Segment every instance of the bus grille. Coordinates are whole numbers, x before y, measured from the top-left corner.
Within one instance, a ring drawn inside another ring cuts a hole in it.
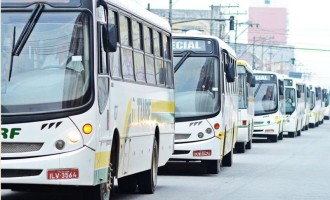
[[[254,125],[261,125],[265,122],[260,122],[256,121],[255,120]]]
[[[188,139],[189,138],[191,134],[175,134],[175,140],[179,140]]]
[[[43,145],[43,143],[8,143],[4,142],[2,143],[1,144],[1,153],[19,153],[28,152],[39,151]]]
[[[42,170],[29,170],[31,169],[26,170],[10,169],[1,169],[1,178],[9,178],[20,177],[37,176],[41,174]]]

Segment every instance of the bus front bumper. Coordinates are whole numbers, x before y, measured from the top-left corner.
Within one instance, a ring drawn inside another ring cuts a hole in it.
[[[254,126],[253,137],[264,137],[276,135],[279,136],[279,124],[275,123],[273,123],[273,124],[261,126]]]
[[[76,185],[74,186],[83,185],[93,185],[94,181],[94,164],[95,152],[89,148],[83,146],[83,148],[70,152],[54,155],[45,156],[29,158],[15,159],[1,159],[1,167],[2,171],[1,176],[1,182],[4,188],[6,188],[6,184],[11,185],[15,184],[40,185]],[[54,173],[50,174],[47,172],[50,170],[66,170],[69,169],[78,170],[78,177],[72,178],[70,174],[63,176],[60,175],[61,172]],[[63,177],[60,179],[57,177]]]
[[[212,138],[207,140],[185,143],[176,143],[174,146],[174,152],[170,159],[171,160],[216,160],[221,159],[220,155],[221,147],[222,147],[220,138],[214,137]]]

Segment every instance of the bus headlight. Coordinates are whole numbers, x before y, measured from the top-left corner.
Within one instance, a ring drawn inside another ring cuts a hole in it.
[[[81,136],[79,132],[77,131],[70,131],[67,135],[68,138],[70,142],[75,143],[77,143],[81,138]]]
[[[203,138],[204,136],[205,135],[201,132],[199,132],[198,135],[199,138]]]

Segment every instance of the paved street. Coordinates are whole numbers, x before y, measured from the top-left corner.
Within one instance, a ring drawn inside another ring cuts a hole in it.
[[[151,195],[129,194],[123,194],[115,193],[112,199],[117,200],[127,200],[134,199],[153,200],[164,199],[169,200],[196,199],[200,200],[217,199],[226,199],[230,200],[239,199],[263,200],[276,199],[307,199],[330,199],[330,122],[326,121],[320,127],[303,132],[301,137],[291,138],[285,138],[277,143],[268,143],[262,140],[252,144],[253,148],[244,154],[235,154],[233,167],[227,168],[222,167],[219,175],[206,175],[203,170],[199,169],[199,164],[195,163],[172,163],[161,170],[161,174],[158,179],[158,184],[155,194]],[[82,195],[75,193],[68,194],[48,193],[32,193],[14,192],[7,190],[2,190],[1,200],[53,200],[58,199],[65,200],[80,199]]]

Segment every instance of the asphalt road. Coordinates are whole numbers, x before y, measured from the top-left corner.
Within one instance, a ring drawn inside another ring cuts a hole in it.
[[[254,141],[252,150],[248,150],[245,154],[234,154],[234,162],[232,167],[222,167],[219,175],[209,175],[205,174],[199,163],[171,163],[162,168],[158,177],[158,185],[154,194],[150,195],[132,194],[121,194],[117,192],[112,196],[112,200],[128,200],[132,199],[137,200],[156,200],[160,199],[173,200],[215,200],[219,199],[224,200],[234,200],[238,199],[259,200],[283,199],[294,200],[312,200],[310,199],[323,200],[330,199],[330,121],[325,121],[325,123],[316,128],[302,132],[302,136],[294,138],[285,138],[277,143],[269,143],[264,140]],[[80,193],[75,193],[43,192],[37,193],[15,192],[8,190],[1,190],[1,200],[74,200],[83,198]]]

